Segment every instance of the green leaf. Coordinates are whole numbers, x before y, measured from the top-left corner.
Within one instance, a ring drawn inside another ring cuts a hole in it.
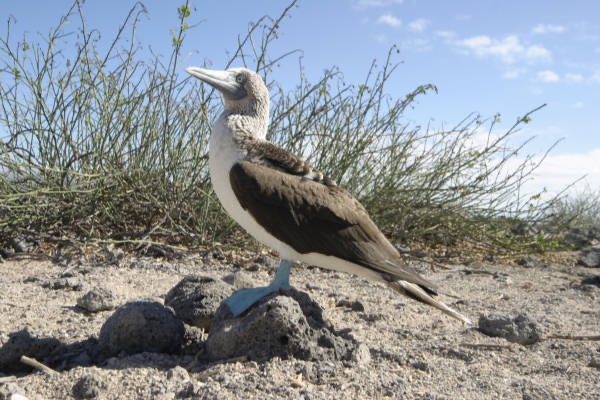
[[[179,18],[183,20],[184,19],[189,17],[191,13],[189,8],[186,3],[186,5],[181,6],[177,9]]]

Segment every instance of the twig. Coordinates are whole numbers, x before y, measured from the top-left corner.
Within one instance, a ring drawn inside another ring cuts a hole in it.
[[[480,270],[470,269],[464,268],[466,269],[459,269],[453,270],[451,271],[461,272],[465,273],[467,275],[476,274],[485,275],[489,275],[495,277],[497,277],[499,273],[497,272],[499,271],[492,271]]]
[[[549,336],[545,339],[561,339],[565,340],[584,341],[596,341],[600,340],[600,335],[551,335],[553,336]]]
[[[479,349],[492,350],[498,350],[509,349],[512,347],[509,345],[494,344],[476,343],[460,343],[461,348],[462,347]]]
[[[444,270],[452,270],[452,267],[446,265],[437,261],[433,260],[429,261],[423,261],[426,263],[430,264],[432,268],[433,269],[435,273],[435,267],[440,268]],[[419,260],[418,258],[414,258],[415,260]]]
[[[39,370],[44,373],[50,376],[55,376],[60,375],[60,373],[54,370],[38,361],[33,358],[28,357],[23,355],[20,359],[20,362],[27,365]]]
[[[17,378],[14,376],[7,376],[5,377],[0,377],[0,384],[3,384],[16,381]]]

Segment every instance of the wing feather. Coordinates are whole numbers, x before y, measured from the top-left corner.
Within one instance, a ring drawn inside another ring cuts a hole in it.
[[[322,183],[328,186],[336,186],[335,181],[324,175],[318,170],[298,156],[285,150],[270,142],[256,139],[251,136],[243,136],[236,139],[238,144],[248,153],[248,159],[254,163],[270,167],[292,175],[302,176],[311,180]]]
[[[398,252],[377,227],[361,204],[342,188],[328,185],[262,165],[247,161],[240,161],[233,166],[230,172],[230,180],[235,194],[242,207],[248,211],[269,233],[287,243],[302,255],[314,252],[336,257],[359,265],[380,272],[386,280],[401,279],[421,286],[430,293],[435,293],[436,286],[422,277],[409,266],[402,263]]]

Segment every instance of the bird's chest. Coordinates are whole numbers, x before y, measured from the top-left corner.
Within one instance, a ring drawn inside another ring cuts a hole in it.
[[[234,139],[229,125],[226,118],[220,118],[215,124],[209,143],[209,165],[212,184],[213,188],[223,207],[235,221],[259,241],[274,249],[283,256],[285,255],[288,259],[294,259],[293,255],[295,252],[287,245],[281,242],[270,234],[261,226],[257,222],[251,214],[242,207],[233,190],[230,178],[230,171],[233,165],[239,161],[247,158],[247,152],[241,149]]]
[[[222,119],[219,119],[215,125],[209,143],[209,167],[213,188],[224,208],[235,218],[233,214],[237,214],[240,208],[230,183],[229,172],[232,166],[239,161],[242,155],[239,148],[235,143],[229,130]]]

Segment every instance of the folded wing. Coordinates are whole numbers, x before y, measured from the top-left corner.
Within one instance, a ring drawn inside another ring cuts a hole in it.
[[[290,174],[281,170],[247,161],[240,161],[230,170],[230,179],[233,190],[242,207],[248,211],[260,225],[272,235],[287,243],[300,254],[318,253],[339,258],[381,273],[384,280],[392,281],[398,279],[418,285],[430,294],[434,294],[437,286],[422,277],[410,267],[401,262],[398,252],[377,227],[361,204],[344,189],[305,178],[299,174]]]

